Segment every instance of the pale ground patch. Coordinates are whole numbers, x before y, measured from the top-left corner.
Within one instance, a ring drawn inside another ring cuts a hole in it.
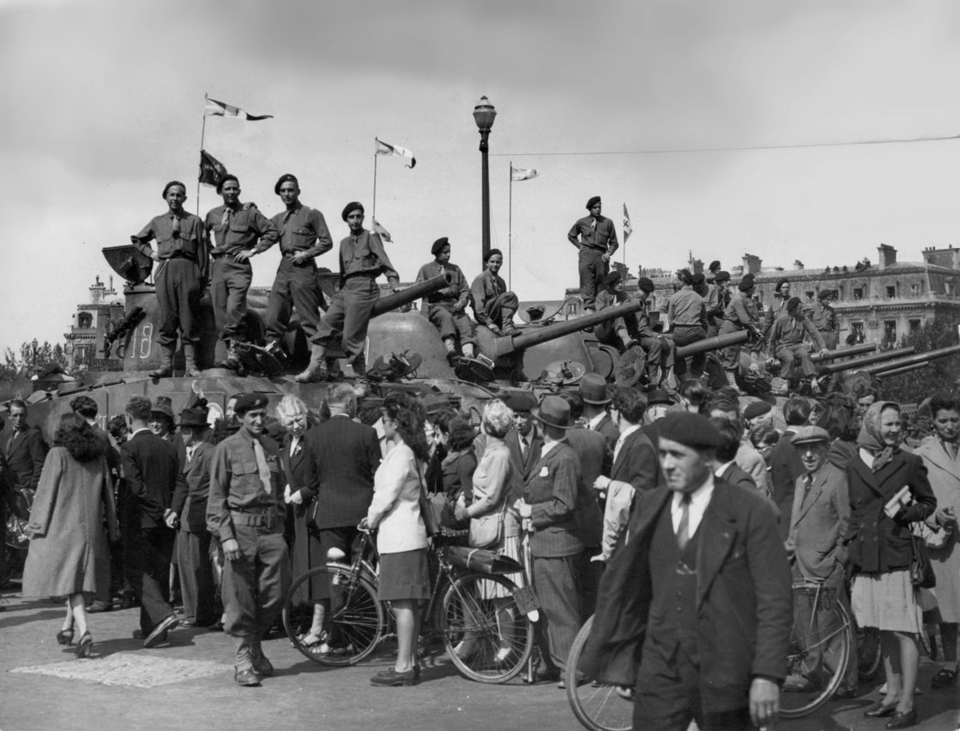
[[[142,654],[115,653],[101,659],[74,660],[44,665],[16,668],[9,672],[47,675],[66,679],[90,681],[110,686],[122,686],[149,688],[222,674],[231,667],[211,662],[160,658]]]

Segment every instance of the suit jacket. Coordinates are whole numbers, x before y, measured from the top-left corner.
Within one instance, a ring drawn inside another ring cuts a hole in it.
[[[581,467],[582,477],[577,496],[575,515],[578,535],[586,548],[597,548],[601,543],[603,523],[603,515],[599,502],[597,492],[593,486],[597,477],[609,470],[610,454],[604,438],[600,433],[588,429],[577,428],[566,431],[566,440],[577,456]]]
[[[318,528],[322,529],[357,525],[366,515],[373,497],[374,476],[381,460],[380,444],[375,430],[343,415],[335,415],[329,420],[310,429],[305,436],[307,463],[304,484],[317,495]]]
[[[878,573],[907,569],[911,560],[911,522],[925,520],[936,510],[937,502],[928,480],[926,467],[920,457],[899,450],[876,474],[858,456],[849,463],[846,470],[851,508],[850,525],[846,541],[854,568],[865,573]],[[905,486],[909,486],[914,503],[904,508],[893,518],[887,517],[883,506]]]
[[[819,578],[842,577],[846,551],[843,546],[843,541],[848,532],[850,517],[850,505],[846,474],[828,461],[814,474],[810,487],[806,487],[806,474],[797,479],[791,519],[791,525],[788,546],[794,550],[794,562],[801,575],[808,579]]]
[[[211,461],[215,446],[208,442],[202,442],[196,446],[192,458],[187,462],[183,471],[185,489],[179,486],[174,495],[171,507],[180,517],[182,530],[195,533],[202,533],[207,530],[206,519],[206,511],[209,493]]]
[[[578,494],[582,480],[582,471],[576,454],[568,444],[560,442],[534,464],[525,483],[524,500],[532,506],[532,522],[535,530],[530,540],[531,553],[536,557],[549,558],[577,555],[583,551],[583,545],[578,535],[575,514]]]
[[[298,518],[303,517],[311,506],[317,495],[313,485],[311,485],[305,433],[301,438],[293,456],[290,452],[292,439],[291,434],[286,434],[280,449],[280,459],[284,480],[290,488],[290,492],[293,493],[299,490],[302,498],[301,504],[295,506],[294,515]]]
[[[698,626],[699,674],[701,687],[710,687],[714,698],[719,690],[737,694],[746,706],[750,683],[755,675],[782,681],[787,671],[786,660],[792,623],[792,599],[790,570],[771,506],[757,490],[736,487],[716,479],[714,491],[698,530],[696,613]],[[637,675],[652,598],[650,544],[661,511],[669,509],[672,492],[662,487],[642,495],[624,537],[602,576],[593,630],[584,650],[581,667],[589,676],[610,684],[633,687]]]
[[[757,489],[756,483],[752,476],[734,462],[727,466],[722,475],[717,475],[722,479],[729,484],[752,489]]]
[[[774,447],[769,456],[771,482],[770,489],[772,498],[783,516],[791,515],[796,481],[805,471],[797,451],[790,440],[795,431],[788,429]],[[781,520],[781,535],[784,542],[788,538],[790,526],[790,520]]]
[[[618,427],[614,424],[611,418],[607,412],[598,423],[594,430],[602,434],[606,440],[609,448],[612,453],[620,434]]]
[[[121,459],[125,489],[123,504],[123,529],[154,528],[164,525],[164,512],[172,507],[174,491],[187,491],[186,483],[182,472],[175,447],[160,437],[146,431],[141,431],[121,445]]]
[[[540,458],[543,444],[543,439],[535,425],[530,435],[530,445],[525,457],[521,456],[520,443],[519,445],[520,436],[516,429],[511,428],[504,439],[510,452],[513,480],[513,484],[510,502],[523,496],[525,482],[530,471]]]
[[[16,486],[33,490],[37,489],[48,448],[39,429],[35,427],[28,428],[7,435],[5,443],[5,453],[8,469],[12,472]]]
[[[638,494],[656,487],[659,479],[659,462],[657,454],[651,441],[641,429],[637,429],[627,437],[616,456],[611,469],[610,476],[611,480],[629,483]]]

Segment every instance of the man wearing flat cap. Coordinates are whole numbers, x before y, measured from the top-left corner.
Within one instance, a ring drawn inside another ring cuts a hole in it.
[[[324,301],[317,277],[316,257],[332,249],[333,243],[324,216],[319,210],[303,205],[299,199],[300,191],[298,181],[294,175],[288,173],[279,177],[274,189],[287,209],[270,219],[278,231],[281,259],[269,297],[266,318],[266,349],[273,353],[279,351],[281,341],[288,330],[292,309],[297,312],[300,324],[309,342],[314,343]],[[272,245],[273,241],[266,241],[264,250]]]
[[[568,239],[579,251],[579,271],[581,295],[584,314],[596,311],[596,296],[608,272],[608,262],[619,246],[616,231],[612,220],[601,215],[602,205],[600,196],[593,196],[587,201],[586,208],[591,214],[576,221],[568,233]]]
[[[131,236],[132,243],[141,253],[159,263],[154,279],[161,320],[158,342],[161,350],[161,365],[149,374],[156,379],[173,375],[173,361],[179,333],[183,345],[186,377],[200,376],[196,356],[196,347],[199,337],[199,315],[200,301],[209,276],[209,244],[206,230],[200,218],[185,211],[182,206],[186,198],[186,185],[178,181],[171,181],[164,187],[162,195],[168,206],[168,212],[155,217],[137,234]],[[157,240],[157,251],[153,250],[150,241]]]
[[[223,205],[214,208],[206,214],[204,226],[214,245],[211,251],[212,264],[211,295],[215,321],[219,336],[227,345],[227,356],[221,365],[234,370],[241,366],[236,346],[247,339],[243,323],[247,308],[247,294],[252,281],[251,257],[264,251],[279,239],[279,233],[274,223],[263,215],[253,203],[242,204],[239,200],[240,186],[238,178],[233,175],[226,175],[217,182],[217,193],[223,197]]]
[[[753,274],[746,274],[739,283],[737,292],[733,293],[723,313],[723,320],[720,325],[719,334],[724,335],[745,330],[752,334],[758,347],[762,339],[756,303],[753,297],[756,287]],[[740,369],[741,345],[724,347],[722,361],[728,385],[739,393],[742,393],[736,381],[736,377]]]
[[[380,288],[375,279],[381,274],[386,276],[392,290],[399,291],[399,277],[384,249],[380,235],[363,228],[365,210],[361,203],[354,201],[347,204],[342,211],[342,220],[348,224],[350,235],[341,240],[339,249],[340,287],[320,323],[308,368],[295,379],[302,382],[328,379],[331,365],[326,358],[326,347],[341,345],[357,377],[357,394],[360,399],[367,393],[365,350],[367,331],[373,307],[380,295]]]
[[[241,423],[239,431],[216,446],[212,459],[210,487],[206,516],[208,530],[220,539],[225,560],[222,584],[222,596],[225,614],[224,631],[235,640],[235,681],[242,686],[255,686],[275,672],[262,650],[263,637],[279,615],[290,581],[289,555],[284,536],[285,512],[280,465],[277,444],[263,434],[269,400],[262,394],[247,393],[238,397],[234,410]]]
[[[596,681],[634,689],[634,728],[685,730],[694,719],[700,729],[743,729],[774,725],[779,707],[779,684],[784,680],[792,617],[790,570],[771,504],[755,490],[731,485],[713,476],[719,434],[705,417],[687,412],[673,412],[659,421],[659,459],[666,485],[639,497],[628,526],[603,575],[592,633],[579,668]]]
[[[476,337],[474,325],[467,314],[466,309],[470,301],[470,289],[462,270],[456,265],[450,263],[451,245],[447,237],[441,237],[434,242],[430,249],[435,261],[423,265],[418,272],[415,283],[420,283],[449,272],[452,279],[448,286],[425,297],[422,303],[422,311],[439,331],[447,353],[448,359],[452,364],[457,356],[458,341],[464,357],[475,358]]]

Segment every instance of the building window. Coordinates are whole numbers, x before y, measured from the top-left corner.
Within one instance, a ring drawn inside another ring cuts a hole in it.
[[[853,300],[862,300],[864,295],[864,291],[862,287],[855,287],[853,291]]]
[[[886,285],[886,298],[896,298],[896,287],[893,285]]]
[[[884,320],[884,341],[891,344],[895,343],[897,338],[897,325],[896,320]]]
[[[912,283],[911,286],[911,296],[916,297],[920,296],[922,292],[921,283]]]
[[[921,319],[909,319],[909,333],[914,334],[919,330],[921,326]]]
[[[815,292],[813,291],[806,291],[805,293],[807,302],[811,303],[815,301]]]
[[[852,331],[857,334],[857,342],[860,343],[864,342],[865,339],[864,334],[864,324],[861,320],[856,322],[851,322],[850,326]]]

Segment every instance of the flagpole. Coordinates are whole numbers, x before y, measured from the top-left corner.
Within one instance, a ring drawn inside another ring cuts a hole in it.
[[[202,153],[204,146],[206,111],[206,101],[208,97],[207,93],[205,93],[205,102],[202,120],[202,124],[200,148]],[[200,216],[200,192],[201,184],[200,179],[201,175],[198,175],[197,190],[197,215]]]
[[[377,161],[378,155],[375,150],[374,159],[374,173],[373,192],[372,211],[371,218],[374,219],[376,210],[376,199],[377,177]]]
[[[508,290],[512,290],[512,193],[513,171],[512,161],[510,161],[509,168],[509,193],[508,197],[509,201],[508,206],[508,254],[509,258],[508,273]]]

